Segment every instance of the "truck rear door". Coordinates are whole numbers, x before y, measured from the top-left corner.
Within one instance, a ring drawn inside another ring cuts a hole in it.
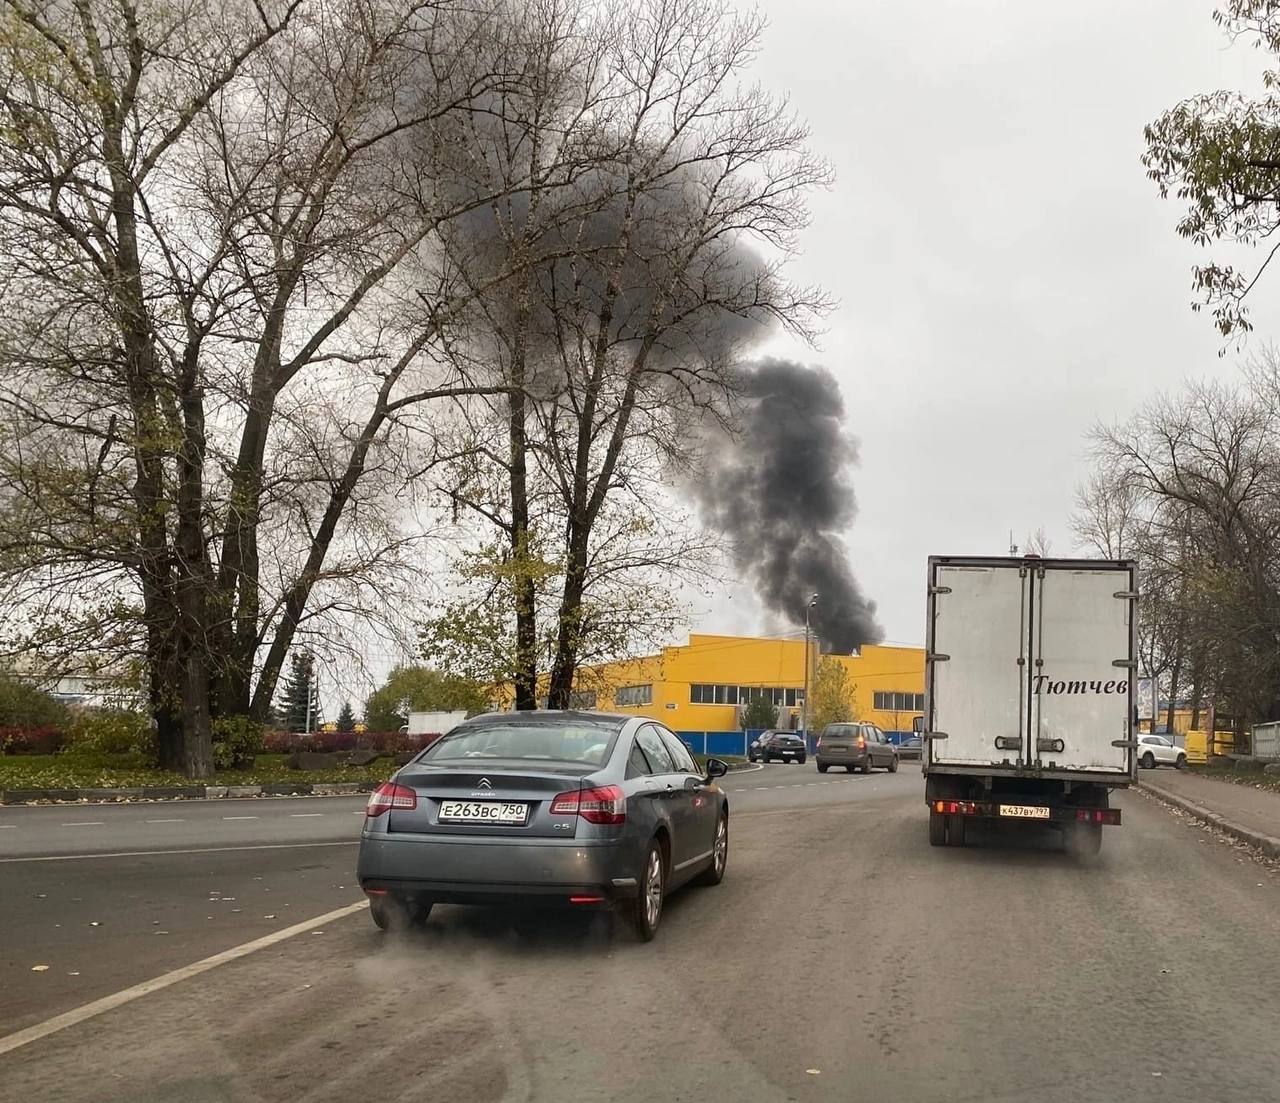
[[[1028,718],[1026,709],[1029,581],[1016,563],[951,563],[931,560],[928,662],[929,668],[927,731],[946,735],[928,743],[925,759],[930,763],[963,766],[982,766],[1021,758]]]
[[[1047,769],[1129,775],[1133,751],[1125,745],[1131,738],[1133,707],[1132,631],[1135,602],[1133,571],[1111,565],[1096,568],[1047,565],[1034,571],[1032,648],[1036,659],[1032,671],[1030,760]]]

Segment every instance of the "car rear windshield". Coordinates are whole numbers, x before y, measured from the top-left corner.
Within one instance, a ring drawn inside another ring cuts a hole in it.
[[[830,725],[824,730],[823,734],[827,736],[849,736],[857,734],[857,725]]]
[[[578,722],[529,724],[509,723],[458,728],[438,740],[424,752],[419,761],[433,763],[464,759],[514,759],[565,762],[599,767],[606,760],[618,731],[616,726]]]

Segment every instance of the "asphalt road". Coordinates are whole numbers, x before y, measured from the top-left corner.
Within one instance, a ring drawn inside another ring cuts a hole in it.
[[[1011,824],[960,851],[928,847],[919,772],[851,777],[781,764],[730,779],[734,817],[729,875],[719,888],[686,890],[671,899],[657,941],[641,946],[601,918],[549,918],[532,934],[502,912],[438,906],[424,932],[387,938],[360,912],[295,936],[0,1056],[0,1095],[24,1099],[39,1091],[65,1101],[400,1100],[936,1100],[957,1101],[1270,1100],[1280,1079],[1280,1053],[1270,1024],[1280,1020],[1280,992],[1268,960],[1280,932],[1280,874],[1136,793],[1120,797],[1126,826],[1109,830],[1101,859],[1082,864],[1059,851],[1055,836]],[[146,806],[200,819],[204,853],[59,859],[87,843],[73,842],[0,865],[0,1043],[3,1035],[94,997],[359,898],[349,878],[355,847],[330,837],[358,829],[350,801],[242,801],[260,820],[223,821],[227,803]],[[0,854],[40,817],[67,809],[5,809]],[[263,850],[273,836],[300,823],[323,845]],[[140,828],[101,809],[103,841]],[[84,927],[91,903],[115,909],[110,923]],[[289,823],[289,815],[324,803],[324,815]],[[71,935],[40,935],[54,921]]]

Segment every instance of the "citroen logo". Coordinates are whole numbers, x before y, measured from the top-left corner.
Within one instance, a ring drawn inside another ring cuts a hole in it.
[[[492,789],[492,783],[488,778],[482,777],[477,781],[477,788]]]

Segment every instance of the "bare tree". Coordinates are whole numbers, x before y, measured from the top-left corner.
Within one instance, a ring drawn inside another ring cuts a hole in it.
[[[1164,636],[1153,644],[1166,651],[1178,679],[1189,666],[1195,698],[1204,690],[1243,724],[1273,714],[1280,698],[1280,582],[1273,550],[1280,532],[1280,405],[1276,404],[1278,371],[1274,358],[1268,356],[1248,369],[1242,384],[1190,383],[1181,395],[1153,400],[1125,424],[1099,428],[1095,434],[1096,455],[1112,479],[1129,485],[1143,517],[1144,588],[1164,607],[1153,628]]]
[[[756,16],[740,17],[716,0],[650,0],[615,11],[565,2],[535,8],[548,49],[534,59],[536,96],[504,94],[500,126],[485,122],[477,145],[502,179],[526,173],[537,182],[518,203],[506,202],[456,240],[459,268],[475,274],[506,267],[517,274],[477,299],[478,326],[464,355],[489,362],[513,397],[501,407],[474,404],[470,425],[491,447],[471,452],[489,460],[487,470],[469,461],[450,489],[455,501],[497,528],[506,548],[516,610],[516,702],[531,706],[537,685],[539,588],[555,583],[548,700],[554,708],[568,704],[583,655],[594,653],[605,622],[599,585],[606,577],[616,595],[620,575],[600,570],[601,549],[618,547],[611,505],[621,499],[630,512],[644,507],[656,470],[686,461],[687,430],[700,417],[727,418],[735,392],[734,361],[748,341],[776,322],[803,333],[826,302],[818,291],[793,287],[781,275],[793,237],[806,221],[805,195],[828,180],[828,169],[805,150],[806,133],[784,104],[735,83],[756,48],[762,24]],[[692,570],[693,556],[672,556],[642,538],[633,549],[631,579],[675,560]]]
[[[320,590],[329,613],[348,605],[341,590],[387,566],[405,544],[388,498],[414,464],[410,444],[425,403],[502,388],[465,379],[442,351],[469,290],[454,283],[435,261],[441,226],[492,198],[455,183],[461,121],[504,76],[489,69],[492,13],[471,6],[390,0],[270,0],[139,8],[128,0],[7,1],[0,53],[0,236],[2,242],[5,453],[1,494],[10,508],[0,541],[0,563],[10,576],[117,593],[118,624],[132,623],[146,668],[163,763],[202,777],[211,770],[209,722],[213,711],[266,716],[282,663]]]

